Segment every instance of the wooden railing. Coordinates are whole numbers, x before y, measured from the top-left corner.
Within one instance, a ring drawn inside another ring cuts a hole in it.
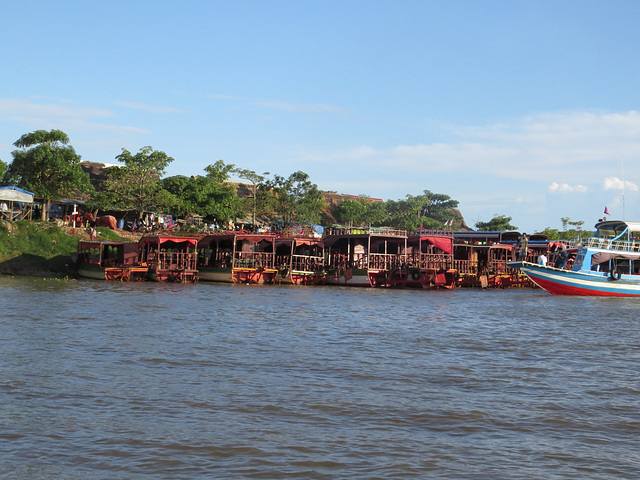
[[[153,261],[155,264],[157,269],[162,270],[197,270],[197,254],[194,252],[158,252],[153,256],[155,257]]]
[[[266,252],[236,252],[233,261],[233,268],[274,268],[274,253]]]

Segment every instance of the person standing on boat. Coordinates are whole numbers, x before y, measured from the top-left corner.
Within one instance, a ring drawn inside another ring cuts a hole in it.
[[[548,261],[547,257],[543,252],[538,258],[538,264],[543,265],[541,266],[546,266]]]
[[[525,262],[527,258],[528,246],[528,241],[527,234],[523,233],[520,244],[520,250],[519,254],[520,260],[525,260]]]

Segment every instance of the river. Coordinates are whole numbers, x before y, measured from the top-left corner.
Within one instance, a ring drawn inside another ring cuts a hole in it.
[[[315,287],[126,283],[0,277],[0,479],[401,479],[615,479],[640,477],[640,299],[557,297],[532,289],[424,291]]]

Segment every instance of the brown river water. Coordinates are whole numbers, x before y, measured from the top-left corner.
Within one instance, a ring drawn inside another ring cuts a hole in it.
[[[138,284],[0,277],[0,479],[575,479],[640,479],[640,300],[551,296],[535,289],[495,290],[413,291],[324,287]]]

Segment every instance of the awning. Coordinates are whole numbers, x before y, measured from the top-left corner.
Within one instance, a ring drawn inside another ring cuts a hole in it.
[[[449,237],[425,236],[421,236],[420,239],[422,241],[427,241],[444,251],[445,253],[452,254],[453,252],[453,239]]]
[[[199,239],[191,237],[167,236],[151,236],[149,237],[142,237],[139,243],[144,244],[155,243],[162,244],[170,242],[177,244],[187,243],[196,247]]]
[[[598,252],[593,254],[592,259],[592,265],[602,264],[600,263],[606,262],[612,259],[618,260],[640,260],[640,252],[632,252],[626,253],[614,252],[610,252]]]
[[[276,237],[273,235],[246,234],[245,234],[240,234],[235,236],[236,240],[246,240],[252,243],[258,243],[262,241],[269,241],[273,242]]]

